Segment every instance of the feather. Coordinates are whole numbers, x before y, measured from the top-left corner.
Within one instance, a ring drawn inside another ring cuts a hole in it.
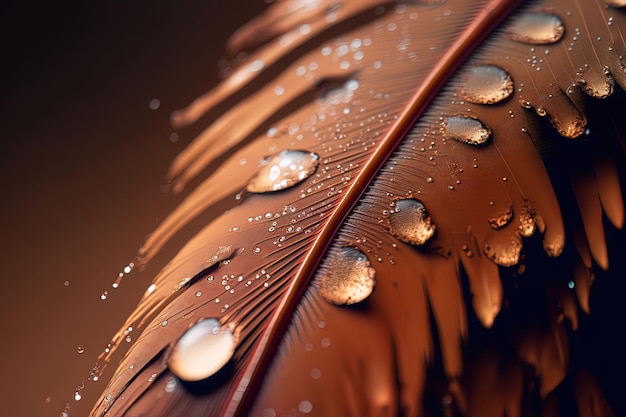
[[[123,341],[138,333],[91,415],[193,416],[362,415],[413,416],[437,413],[521,415],[526,397],[536,394],[546,414],[559,412],[551,396],[570,374],[577,374],[575,388],[581,415],[608,415],[612,412],[597,383],[586,370],[571,370],[570,333],[578,327],[579,311],[590,312],[589,295],[595,271],[610,268],[605,228],[622,228],[625,217],[620,179],[623,162],[624,123],[616,109],[623,103],[626,84],[623,5],[614,2],[545,0],[522,5],[504,0],[423,2],[293,0],[276,3],[232,36],[227,51],[244,59],[219,86],[171,116],[175,128],[203,122],[202,116],[215,107],[221,112],[171,165],[168,175],[178,193],[202,175],[206,176],[147,239],[132,267],[148,262],[192,219],[226,200],[232,208],[209,221],[160,272],[92,372],[99,376]],[[436,378],[442,380],[440,402],[426,395]],[[242,99],[229,108],[226,99],[234,94]]]

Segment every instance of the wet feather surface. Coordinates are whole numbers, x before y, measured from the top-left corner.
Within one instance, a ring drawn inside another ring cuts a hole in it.
[[[201,116],[235,93],[243,98],[211,122],[169,168],[174,191],[180,191],[200,175],[207,175],[144,243],[137,263],[147,262],[191,219],[226,199],[233,205],[194,236],[158,275],[93,372],[98,374],[124,338],[139,333],[95,408],[92,415],[201,416],[364,415],[528,415],[528,397],[546,416],[560,413],[552,395],[566,377],[574,379],[580,416],[608,415],[610,408],[591,373],[570,367],[570,341],[581,314],[587,314],[594,272],[611,268],[604,229],[623,227],[622,174],[625,125],[620,115],[626,84],[624,31],[626,20],[622,6],[600,2],[529,2],[516,8],[513,2],[320,2],[277,2],[232,37],[228,52],[244,57],[222,84],[171,117],[176,127],[203,122]],[[436,363],[440,387],[432,394],[432,372]],[[217,168],[210,164],[217,158],[224,160]]]

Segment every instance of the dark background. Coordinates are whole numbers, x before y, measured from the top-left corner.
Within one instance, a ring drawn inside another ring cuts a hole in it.
[[[182,197],[160,192],[168,164],[198,130],[181,129],[178,142],[170,142],[169,112],[183,106],[215,83],[226,37],[266,5],[262,0],[244,1],[223,0],[186,2],[149,2],[143,1],[21,4],[0,10],[1,83],[0,102],[0,199],[0,274],[2,285],[0,292],[0,373],[3,378],[0,391],[0,415],[20,417],[58,416],[69,401],[71,416],[85,416],[106,384],[115,362],[98,383],[88,383],[79,402],[73,400],[74,389],[86,378],[97,357],[134,306],[163,262],[158,260],[144,272],[130,274],[116,291],[110,287],[121,268],[131,260],[142,240]],[[161,107],[152,111],[147,104],[154,98],[160,99]],[[110,293],[106,302],[99,299],[104,289]],[[76,348],[82,344],[86,350],[80,355]],[[173,248],[160,259],[171,256]]]

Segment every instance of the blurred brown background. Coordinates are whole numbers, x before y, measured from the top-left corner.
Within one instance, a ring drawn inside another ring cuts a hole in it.
[[[110,287],[121,268],[131,259],[142,240],[181,198],[160,192],[168,162],[194,137],[194,128],[181,131],[176,143],[170,142],[169,113],[189,102],[216,82],[218,57],[222,56],[225,38],[266,4],[262,1],[218,1],[196,2],[85,2],[74,4],[46,3],[4,7],[0,14],[2,83],[0,98],[0,176],[1,180],[0,223],[2,289],[0,293],[0,373],[4,376],[0,393],[0,415],[20,417],[59,416],[68,401],[71,405],[70,416],[85,416],[105,385],[115,363],[98,383],[88,383],[79,402],[72,400],[77,385],[86,378],[97,357],[131,310],[164,260],[173,253],[174,247],[144,272],[131,274],[116,291]],[[162,105],[156,110],[149,109],[149,101],[157,97]],[[104,289],[110,293],[106,302],[99,299]],[[77,352],[78,344],[86,347],[83,354]]]

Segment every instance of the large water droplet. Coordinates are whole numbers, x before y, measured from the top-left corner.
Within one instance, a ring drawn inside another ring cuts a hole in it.
[[[436,227],[429,216],[427,211],[423,203],[415,199],[404,199],[395,201],[395,205],[388,218],[391,232],[394,236],[403,241],[415,245],[420,246],[425,244],[432,238],[436,231]]]
[[[375,272],[374,268],[370,267],[370,263],[367,257],[364,253],[357,249],[349,247],[345,247],[338,252],[334,257],[331,262],[330,268],[322,274],[319,284],[319,291],[323,298],[330,303],[339,305],[348,304],[352,304],[360,302],[367,298],[372,292],[375,284]]]
[[[451,116],[444,120],[442,130],[443,135],[447,138],[474,145],[479,145],[485,143],[491,137],[491,129],[479,120],[471,117],[457,116]]]
[[[282,190],[291,187],[307,178],[314,173],[319,163],[319,155],[311,152],[299,150],[284,150],[269,159],[247,186],[247,190],[255,193],[259,193]]]
[[[513,21],[506,29],[507,36],[515,41],[532,44],[548,44],[556,42],[561,39],[564,33],[564,25],[560,18],[552,14],[546,13],[524,13]]]
[[[486,256],[498,265],[505,267],[510,267],[518,264],[519,262],[522,246],[520,242],[516,240],[511,240],[510,245],[501,245],[493,246],[487,242],[485,243],[484,252]]]
[[[212,376],[227,364],[233,355],[236,344],[236,339],[230,328],[222,328],[218,319],[211,318],[202,320],[187,330],[176,343],[168,360],[168,366],[172,373],[184,381],[200,381]]]
[[[499,102],[510,96],[514,89],[513,82],[509,74],[501,68],[493,65],[479,65],[471,67],[465,71],[460,84],[459,94],[464,100],[478,104],[491,104]]]

